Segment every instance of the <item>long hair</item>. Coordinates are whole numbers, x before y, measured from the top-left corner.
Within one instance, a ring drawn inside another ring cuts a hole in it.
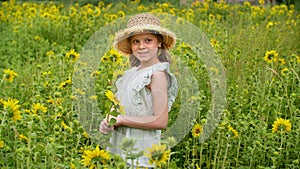
[[[152,34],[157,38],[160,43],[161,41],[161,46],[158,50],[158,58],[160,62],[167,62],[171,63],[171,56],[164,43],[163,42],[163,36],[160,34]],[[133,55],[135,54],[131,54],[129,58],[131,68],[132,67],[136,67],[140,65],[140,61]],[[129,39],[128,37],[128,41],[131,42],[131,39],[132,35]]]

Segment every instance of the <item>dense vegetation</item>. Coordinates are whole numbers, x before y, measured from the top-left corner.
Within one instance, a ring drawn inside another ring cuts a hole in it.
[[[172,52],[174,73],[182,83],[194,84],[199,88],[189,100],[181,99],[186,89],[181,86],[180,93],[170,113],[170,126],[175,123],[175,119],[182,118],[179,113],[185,109],[184,101],[195,105],[187,110],[196,111],[196,117],[189,121],[190,130],[182,140],[167,139],[162,145],[155,145],[147,154],[159,168],[298,168],[300,164],[300,43],[299,14],[294,5],[276,5],[272,7],[265,5],[263,1],[254,6],[249,3],[237,4],[217,3],[210,1],[190,3],[186,6],[161,2],[156,3],[150,2],[131,1],[124,3],[95,3],[91,4],[40,2],[18,2],[12,1],[1,2],[0,11],[0,73],[2,78],[0,82],[0,168],[124,168],[124,162],[121,158],[106,151],[105,147],[107,138],[96,136],[94,131],[88,130],[79,117],[78,111],[73,104],[84,91],[74,89],[73,73],[78,65],[85,65],[80,58],[84,55],[82,51],[93,35],[102,28],[110,28],[103,38],[103,55],[99,55],[97,69],[85,74],[96,79],[95,94],[86,98],[96,105],[101,115],[107,113],[111,106],[113,98],[110,91],[115,91],[114,81],[128,66],[127,59],[111,48],[110,33],[118,29],[112,26],[115,20],[137,13],[148,12],[166,15],[176,19],[174,25],[193,24],[206,35],[208,41],[223,65],[226,78],[226,106],[216,128],[207,140],[200,141],[213,97],[210,84],[212,76],[209,72],[219,73],[224,70],[214,67],[207,67],[206,62],[199,58],[196,47],[180,38]],[[190,70],[192,79],[182,78],[180,65],[186,65]],[[178,37],[184,37],[184,29]],[[130,147],[131,141],[127,140],[126,144]],[[155,151],[162,152],[158,156]]]

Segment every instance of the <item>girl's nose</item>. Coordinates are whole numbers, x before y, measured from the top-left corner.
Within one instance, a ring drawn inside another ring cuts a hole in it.
[[[140,42],[139,47],[139,49],[144,49],[145,47],[144,48],[144,43],[142,42]]]

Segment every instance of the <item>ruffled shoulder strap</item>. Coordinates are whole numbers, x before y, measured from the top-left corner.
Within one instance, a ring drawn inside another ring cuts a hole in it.
[[[170,72],[170,66],[168,62],[161,62],[156,64],[155,64],[143,70],[142,71],[140,75],[142,79],[135,85],[134,90],[136,90],[136,92],[138,92],[151,83],[151,78],[154,73],[155,72],[160,71],[164,71],[167,73],[168,83],[168,107],[170,112],[171,107],[177,96],[178,90],[178,83],[176,78],[175,75]]]

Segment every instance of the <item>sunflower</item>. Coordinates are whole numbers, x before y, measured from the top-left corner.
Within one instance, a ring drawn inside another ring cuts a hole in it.
[[[119,102],[115,95],[114,95],[112,91],[108,90],[107,90],[105,94],[107,98],[111,101],[116,105],[119,105]]]
[[[202,128],[200,124],[195,124],[192,130],[192,134],[194,138],[196,138],[200,137],[200,136],[202,132]]]
[[[273,126],[272,131],[273,133],[282,131],[283,132],[290,132],[291,130],[292,125],[291,124],[289,121],[289,120],[284,119],[280,118],[277,118],[273,125],[271,126]]]
[[[279,57],[278,62],[281,66],[285,64],[286,63],[284,58],[280,58]]]
[[[69,16],[71,17],[75,17],[76,13],[77,13],[77,9],[75,7],[71,6],[69,9]]]
[[[64,130],[69,132],[72,133],[73,131],[73,129],[69,126],[63,121],[62,120],[61,124]],[[60,116],[60,115],[59,114],[59,116]]]
[[[3,22],[5,17],[4,11],[0,10],[0,18]]]
[[[68,128],[69,126],[63,121],[62,120],[61,124],[64,129]]]
[[[260,5],[264,5],[265,3],[265,1],[263,0],[258,0],[258,1]]]
[[[116,14],[112,14],[109,16],[109,20],[112,21],[118,19],[118,15]]]
[[[99,17],[101,13],[101,11],[99,7],[96,7],[93,13],[94,18],[95,17]]]
[[[36,114],[39,112],[47,113],[45,112],[47,112],[47,108],[43,105],[40,103],[35,103],[32,105],[33,111],[33,113]]]
[[[0,99],[0,104],[4,105],[4,102],[6,102],[2,99]]]
[[[81,163],[85,166],[91,168],[95,168],[97,163],[100,162],[102,164],[107,164],[107,161],[110,160],[110,156],[109,153],[104,150],[100,150],[98,145],[95,150],[84,150],[84,154],[86,155],[82,155],[82,158]]]
[[[267,24],[266,28],[269,29],[274,26],[274,23],[270,21],[267,23]]]
[[[113,74],[113,78],[115,79],[117,79],[122,76],[123,76],[124,72],[123,70],[117,69],[119,70],[115,70]]]
[[[104,55],[101,59],[102,62],[109,62],[116,63],[117,65],[121,63],[122,61],[122,55],[117,52],[113,49],[112,48],[109,52]]]
[[[53,18],[53,15],[47,12],[43,12],[45,13],[41,13],[40,15],[42,18],[49,19]]]
[[[191,6],[194,7],[199,7],[201,5],[200,1],[194,1]]]
[[[281,69],[281,74],[284,76],[286,76],[286,73],[290,70],[288,68],[285,68]]]
[[[76,169],[76,165],[74,163],[70,163],[70,168],[72,169]]]
[[[213,38],[210,40],[210,44],[216,49],[217,49],[221,46],[220,45],[217,39]]]
[[[37,35],[35,37],[34,35],[34,40],[39,41],[41,40],[41,37]]]
[[[233,138],[237,138],[239,135],[238,131],[229,125],[228,128],[234,135]]]
[[[83,90],[76,88],[74,89],[74,93],[81,95],[84,95],[85,93]]]
[[[10,82],[11,82],[19,75],[17,73],[10,69],[5,69],[4,71],[4,75],[3,76],[4,80],[6,80]]]
[[[274,50],[270,50],[272,51],[268,51],[265,53],[264,60],[269,63],[272,63],[272,61],[276,62],[278,58],[278,53]]]
[[[13,112],[12,120],[14,121],[21,120],[22,119],[21,112],[22,111],[17,110]]]
[[[61,89],[65,89],[67,86],[72,84],[72,80],[68,78],[67,80],[60,83],[60,85],[59,85]]]
[[[76,50],[72,49],[67,53],[66,54],[67,59],[68,59],[73,62],[77,61],[77,60],[79,57],[81,55],[76,52],[74,51]]]
[[[125,14],[123,11],[118,11],[117,13],[118,17],[122,18],[123,16],[124,18]]]
[[[140,4],[137,8],[138,11],[142,11],[146,10],[146,7],[142,4]]]
[[[20,105],[18,104],[19,102],[18,100],[9,98],[8,101],[3,101],[4,108],[5,108],[11,111],[12,112],[11,116],[12,120],[16,121],[21,119],[22,118],[21,113],[20,109],[19,111]]]
[[[47,57],[54,57],[55,54],[54,51],[50,50],[51,51],[47,51],[46,54]]]
[[[180,24],[181,25],[185,24],[185,20],[182,18],[177,18],[176,20],[176,24]]]
[[[97,95],[93,95],[88,98],[91,100],[97,100],[98,96],[97,98]]]
[[[166,145],[156,144],[152,144],[152,148],[147,148],[147,151],[149,152],[144,152],[144,155],[149,158],[150,165],[151,164],[155,164],[156,167],[160,167],[165,164],[168,160],[170,155],[170,150],[166,150],[167,146]]]
[[[28,141],[28,137],[24,135],[21,134],[18,136],[19,140],[24,141],[28,142],[26,141]]]
[[[31,16],[32,16],[36,15],[37,11],[36,8],[32,7],[28,9],[28,14],[29,12]]]
[[[89,137],[89,135],[85,130],[82,134],[84,137],[88,139]]]
[[[300,62],[300,56],[296,56],[296,59],[299,64]]]
[[[209,14],[209,17],[208,15],[209,20],[213,20],[211,21],[215,20],[215,16],[213,14]]]
[[[195,15],[194,17],[194,13],[190,12],[189,11],[186,15],[186,19],[191,22],[193,22]]]
[[[3,149],[5,145],[4,141],[0,140],[0,150],[2,147]]]
[[[93,77],[100,77],[98,76],[102,73],[98,70],[94,70],[96,71],[92,72],[90,76]]]

